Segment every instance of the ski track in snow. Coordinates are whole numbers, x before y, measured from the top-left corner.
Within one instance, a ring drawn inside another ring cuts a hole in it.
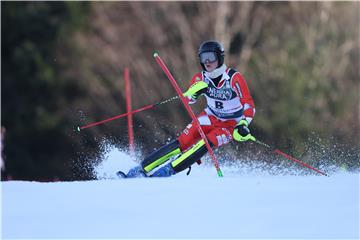
[[[2,182],[2,239],[18,238],[35,239],[53,238],[148,238],[157,239],[161,238],[248,239],[359,239],[359,174],[338,173],[329,177],[319,176],[277,176],[254,171],[240,170],[235,167],[222,167],[224,178],[217,177],[215,168],[209,164],[194,167],[190,175],[182,173],[169,178],[148,178],[116,180],[116,170],[126,171],[136,164],[125,152],[112,149],[107,156],[95,169],[94,173],[99,180],[94,181],[45,183],[18,181]]]

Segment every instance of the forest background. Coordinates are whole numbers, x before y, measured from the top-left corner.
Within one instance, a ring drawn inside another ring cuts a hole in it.
[[[183,90],[187,88],[192,75],[200,70],[197,53],[199,44],[204,40],[215,39],[223,43],[226,50],[225,63],[240,71],[246,79],[256,106],[256,115],[250,129],[256,137],[291,154],[316,167],[334,166],[350,171],[358,171],[360,167],[360,106],[359,56],[360,44],[360,2],[149,2],[7,2],[1,1],[1,125],[4,129],[2,179],[53,180],[93,179],[89,165],[104,157],[104,142],[127,150],[127,119],[121,119],[84,130],[79,135],[73,131],[75,127],[101,120],[126,112],[123,72],[126,67],[130,70],[133,107],[135,109],[176,95],[175,91],[152,57],[154,51],[159,52]],[[151,110],[134,115],[135,144],[138,151],[146,154],[177,136],[190,120],[180,102],[173,102]],[[268,155],[262,147],[252,143],[232,143],[216,151],[221,161],[266,161],[275,164],[283,159]],[[202,99],[193,109],[198,114],[205,105]]]

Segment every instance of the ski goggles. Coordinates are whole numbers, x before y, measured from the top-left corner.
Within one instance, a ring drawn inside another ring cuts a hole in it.
[[[211,63],[216,61],[217,59],[217,54],[216,56],[215,52],[204,52],[200,54],[200,62],[204,64],[204,63],[209,62]]]

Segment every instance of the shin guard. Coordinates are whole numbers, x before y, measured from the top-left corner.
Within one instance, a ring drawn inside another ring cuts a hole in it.
[[[171,157],[181,153],[181,152],[178,140],[175,140],[155,151],[142,161],[141,165],[145,172],[146,173],[148,173],[157,167],[164,163],[171,158]]]
[[[200,140],[200,141],[184,153],[178,158],[171,163],[171,165],[176,173],[180,172],[188,168],[197,161],[208,152],[204,140]]]

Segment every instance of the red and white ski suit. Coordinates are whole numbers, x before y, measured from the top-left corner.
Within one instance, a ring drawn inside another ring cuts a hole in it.
[[[208,85],[205,95],[207,103],[207,107],[199,114],[198,119],[202,129],[210,142],[215,146],[218,147],[231,141],[233,131],[239,121],[243,119],[250,123],[254,116],[255,112],[255,107],[246,82],[243,76],[237,71],[228,67],[222,75],[221,79],[216,86],[212,79],[203,71],[194,75],[191,81],[191,85],[198,81],[205,81]],[[201,137],[193,123],[190,123],[184,130],[178,138],[181,150],[184,151],[199,141]]]

